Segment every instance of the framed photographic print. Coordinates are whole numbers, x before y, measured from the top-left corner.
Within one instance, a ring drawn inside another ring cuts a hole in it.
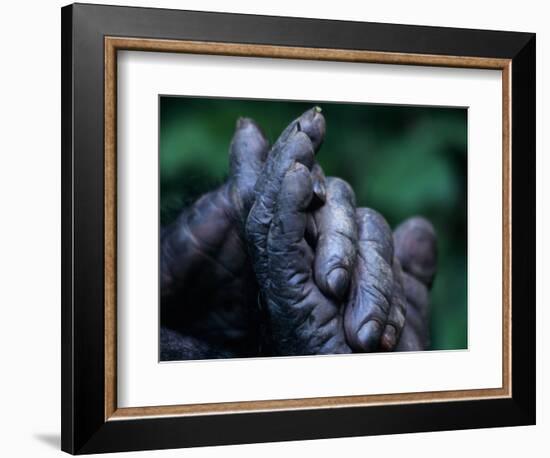
[[[62,8],[62,450],[75,454],[535,424],[535,35],[529,33],[505,32],[76,4]]]

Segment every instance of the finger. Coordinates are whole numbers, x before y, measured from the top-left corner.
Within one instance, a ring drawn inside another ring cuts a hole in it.
[[[234,184],[236,192],[234,196],[238,205],[243,209],[248,210],[251,204],[255,184],[262,168],[269,148],[268,142],[260,128],[251,118],[240,118],[237,122],[235,132],[230,145],[229,163],[230,177]]]
[[[256,186],[256,198],[246,222],[246,232],[249,249],[258,280],[261,284],[267,282],[267,258],[266,251],[267,237],[274,213],[276,201],[280,191],[282,181],[286,173],[294,164],[299,163],[305,166],[308,172],[313,162],[313,147],[309,137],[300,131],[296,130],[288,137],[286,143],[281,144],[270,152],[265,166]]]
[[[361,208],[356,211],[358,227],[358,251],[349,298],[344,311],[344,322],[347,341],[355,351],[374,351],[379,348],[381,336],[385,329],[393,297],[394,281],[391,263],[393,256],[393,250],[392,233],[385,219],[378,213],[373,210],[365,208]]]
[[[394,232],[394,236],[395,253],[401,264],[404,271],[412,275],[430,288],[437,269],[437,243],[435,230],[430,222],[424,218],[420,217],[414,217],[406,220],[398,226]]]
[[[268,154],[268,158],[256,183],[254,194],[256,199],[251,210],[246,223],[246,231],[253,262],[259,281],[267,281],[267,260],[265,251],[266,239],[273,214],[275,200],[285,173],[294,162],[303,163],[309,170],[313,165],[313,157],[315,149],[319,147],[324,137],[325,127],[325,121],[318,108],[314,108],[307,111],[289,124],[279,137]]]
[[[397,351],[419,351],[429,348],[430,342],[429,322],[430,310],[430,304],[428,287],[423,283],[408,273],[403,272],[402,277],[402,282],[406,300],[407,311],[406,314],[406,321],[401,338],[396,348]]]
[[[316,152],[318,151],[324,140],[326,132],[326,122],[324,117],[321,112],[322,111],[320,107],[316,106],[306,111],[290,123],[281,134],[275,144],[279,142],[284,143],[292,133],[295,127],[299,126],[298,129],[304,132],[310,139]]]
[[[429,291],[427,286],[413,276],[405,272],[402,272],[402,282],[405,295],[408,303],[410,303],[410,306],[421,312],[421,316],[429,316]]]
[[[311,140],[314,147],[315,151],[319,150],[324,140],[326,132],[326,122],[324,117],[321,112],[322,111],[320,107],[316,106],[302,114],[297,120],[301,126],[301,130],[306,133]]]
[[[299,133],[308,139],[314,154],[317,151],[323,141],[324,137],[326,122],[318,106],[306,111],[299,117],[294,120],[287,126],[273,145],[268,155],[268,158],[256,183],[255,190],[255,195],[260,196],[264,194],[265,188],[269,186],[269,179],[276,171],[275,169],[280,162],[280,156],[288,143],[293,142]],[[300,158],[296,156],[296,160],[304,164],[311,169],[313,165],[313,155],[308,152],[307,157]],[[316,177],[315,181],[320,183],[319,168],[314,173]],[[317,184],[319,191],[322,185]]]
[[[312,182],[309,170],[297,162],[285,175],[278,198],[275,213],[268,237],[269,272],[270,276],[267,301],[271,328],[279,341],[279,349],[284,349],[284,354],[319,354],[350,352],[342,332],[341,315],[337,304],[324,297],[313,281],[312,270],[313,251],[304,239],[308,208],[313,195]]]
[[[304,237],[307,220],[307,208],[313,195],[312,182],[308,168],[296,162],[288,171],[283,179],[277,201],[277,210],[274,216],[272,225],[269,232],[268,247],[270,258],[270,272],[276,283],[280,282],[280,286],[294,286],[308,280],[311,273],[311,263],[308,259],[311,255],[311,251],[305,242]]]
[[[185,282],[193,270],[211,262],[212,259],[217,259],[224,269],[235,275],[239,274],[241,269],[234,266],[242,266],[246,259],[236,258],[233,253],[230,260],[225,252],[239,253],[243,251],[231,249],[232,245],[240,243],[236,235],[232,230],[233,222],[228,215],[230,211],[226,194],[227,188],[223,186],[200,197],[191,207],[187,208],[167,227],[163,229],[160,244],[160,276],[162,296],[172,296]]]
[[[430,303],[428,290],[431,286],[437,269],[437,242],[434,228],[425,218],[415,217],[407,220],[398,226],[394,232],[394,242],[396,255],[403,267],[402,282],[407,304],[407,319],[401,337],[396,347],[396,351],[418,351],[429,348],[430,335],[429,331],[430,325]]]
[[[392,351],[396,346],[402,332],[405,322],[406,310],[406,301],[405,294],[401,280],[402,276],[402,270],[398,259],[394,257],[393,262],[393,271],[394,285],[388,317],[380,342],[381,349],[385,351]]]
[[[316,249],[314,268],[316,283],[323,292],[338,300],[342,300],[348,289],[351,278],[356,257],[358,232],[355,211],[355,197],[352,189],[349,184],[338,178],[327,178],[327,196],[326,203],[315,212],[315,221],[318,234]]]

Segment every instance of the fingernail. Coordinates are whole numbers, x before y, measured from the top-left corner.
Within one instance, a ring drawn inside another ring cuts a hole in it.
[[[345,294],[347,290],[349,279],[348,272],[343,268],[339,267],[332,270],[328,275],[327,280],[328,287],[336,299],[342,299]]]
[[[238,129],[243,128],[250,124],[251,122],[252,121],[248,118],[240,117],[237,121],[236,126]]]
[[[386,351],[391,351],[395,347],[397,339],[396,330],[393,325],[387,325],[381,340],[381,348]]]
[[[374,351],[378,349],[379,338],[381,331],[381,326],[379,322],[373,319],[369,321],[362,326],[357,335],[362,346],[364,351]]]

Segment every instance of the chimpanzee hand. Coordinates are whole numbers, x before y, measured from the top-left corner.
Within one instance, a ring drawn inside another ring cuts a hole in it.
[[[408,222],[395,234],[401,248],[394,258],[392,233],[384,218],[373,210],[362,208],[355,210],[355,201],[352,189],[343,180],[332,178],[327,179],[326,203],[312,214],[317,236],[312,245],[307,236],[312,185],[308,171],[313,159],[313,149],[306,136],[297,130],[278,154],[270,157],[256,188],[257,197],[247,222],[247,235],[255,270],[263,297],[264,313],[264,353],[286,355],[360,352],[398,349],[403,350],[424,349],[426,344],[419,336],[426,332],[430,319],[415,319],[428,305],[427,289],[417,289],[417,278],[401,271],[399,255],[408,268],[422,266],[412,274],[425,273],[431,278],[435,270],[435,244],[433,228],[424,239],[425,243],[411,242],[412,233]],[[412,320],[400,336],[406,322],[407,300],[412,300]],[[331,295],[323,294],[319,287],[327,280],[331,282]],[[423,227],[432,228],[426,221]]]
[[[202,197],[163,232],[161,241],[162,323],[177,331],[161,327],[161,359],[183,359],[258,355],[259,342],[258,324],[264,317],[258,317],[256,280],[244,246],[243,229],[250,206],[256,198],[261,204],[274,205],[278,193],[276,178],[292,161],[292,155],[283,152],[292,148],[298,159],[300,147],[292,145],[297,140],[313,150],[318,149],[324,137],[325,123],[317,108],[305,113],[287,127],[268,153],[267,142],[257,125],[249,119],[240,119],[230,149],[230,177],[222,187]],[[322,170],[313,160],[306,159],[314,201],[308,205],[304,237],[314,250],[314,276],[320,295],[329,298],[344,315],[346,343],[341,337],[326,345],[325,352],[369,351],[380,349],[412,350],[425,348],[427,340],[427,290],[431,277],[418,278],[418,265],[429,266],[429,259],[421,249],[414,251],[414,247],[429,245],[407,242],[408,226],[396,240],[396,256],[404,261],[406,273],[402,275],[398,259],[392,259],[391,233],[383,218],[372,210],[362,209],[356,211],[352,189],[343,180],[329,179],[327,191]],[[404,318],[403,283],[412,314],[400,339]],[[262,271],[262,263],[256,263],[261,285],[265,285],[271,272]],[[260,239],[267,237],[271,221],[258,224]],[[301,342],[290,355],[312,352]],[[265,248],[262,241],[251,251],[261,253]],[[262,178],[254,190],[258,175],[263,168]],[[264,352],[278,352],[277,348],[264,348]],[[359,254],[358,267],[354,266],[358,249]]]
[[[324,295],[314,281],[312,268],[314,256],[313,250],[305,238],[308,217],[307,212],[313,196],[313,189],[309,169],[313,163],[313,148],[308,138],[297,129],[290,140],[279,152],[280,158],[274,161],[269,174],[265,174],[259,182],[258,195],[247,220],[246,229],[253,265],[261,291],[263,312],[262,323],[265,328],[263,354],[290,355],[345,353],[351,352],[343,331],[343,317],[338,302]]]
[[[232,351],[237,355],[244,356],[255,354],[258,347],[257,286],[243,239],[244,222],[254,199],[254,186],[267,156],[276,155],[293,131],[298,128],[307,136],[313,148],[318,149],[324,139],[325,121],[319,110],[315,108],[306,112],[288,125],[270,151],[267,141],[258,126],[251,119],[239,119],[230,149],[230,171],[228,181],[217,189],[203,196],[181,214],[175,222],[163,230],[161,238],[161,265],[162,323],[188,337],[208,343],[209,352],[198,350],[196,355],[189,348],[203,348],[205,345],[186,345],[178,350],[174,336],[163,329],[161,336],[164,348],[176,348],[166,358],[171,359],[201,357],[211,353],[221,353],[215,348]],[[325,199],[325,180],[321,168],[313,163],[310,173],[317,205],[322,204]],[[322,286],[325,292],[331,294],[333,282],[326,280]],[[328,273],[321,266],[317,272],[320,279]],[[311,231],[317,227],[311,224]]]
[[[257,335],[254,331],[255,311],[256,292],[249,286],[255,284],[254,277],[240,233],[241,220],[255,183],[255,177],[268,152],[268,143],[258,126],[250,119],[239,119],[230,148],[230,177],[221,187],[202,196],[190,208],[184,209],[176,221],[162,231],[160,246],[161,314],[161,359],[182,359],[203,358],[229,351],[238,354],[253,354],[257,346]],[[178,332],[169,331],[165,326]]]

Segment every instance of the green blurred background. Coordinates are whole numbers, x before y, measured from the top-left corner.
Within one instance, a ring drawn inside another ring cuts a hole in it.
[[[382,213],[392,227],[411,215],[424,215],[434,224],[438,236],[439,266],[432,293],[432,349],[467,349],[467,110],[460,108],[418,107],[409,106],[220,99],[161,96],[160,101],[160,172],[161,224],[166,224],[173,220],[181,208],[193,202],[198,196],[224,182],[228,171],[228,149],[236,121],[241,115],[257,120],[272,143],[289,122],[314,105],[320,105],[327,122],[326,139],[317,157],[327,176],[338,176],[349,182],[355,191],[358,206],[368,206]]]

